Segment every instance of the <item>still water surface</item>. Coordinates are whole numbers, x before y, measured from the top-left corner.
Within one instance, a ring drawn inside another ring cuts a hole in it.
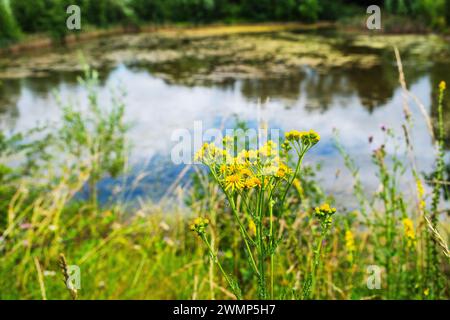
[[[148,175],[133,192],[133,196],[160,198],[183,168],[170,162],[170,151],[176,143],[170,139],[176,129],[193,130],[194,122],[201,120],[204,129],[232,125],[236,116],[254,125],[258,119],[267,120],[270,128],[293,129],[314,129],[321,134],[322,140],[307,157],[306,163],[323,163],[318,177],[327,192],[346,200],[352,190],[352,181],[333,142],[333,129],[338,128],[340,135],[340,141],[361,169],[361,173],[367,192],[372,192],[378,188],[370,155],[372,151],[385,141],[381,126],[393,128],[398,135],[402,136],[401,126],[404,122],[402,91],[398,84],[397,66],[392,51],[367,49],[368,53],[382,56],[380,62],[368,68],[318,68],[314,66],[304,65],[285,76],[266,78],[247,76],[243,78],[229,76],[224,82],[194,83],[177,82],[177,76],[186,78],[186,62],[180,71],[180,61],[145,65],[141,63],[135,64],[119,60],[100,67],[101,83],[99,91],[103,101],[107,101],[115,87],[126,90],[126,118],[133,126],[128,136],[133,146],[131,160],[137,167],[148,169]],[[20,77],[5,77],[0,88],[0,128],[10,133],[32,128],[39,124],[57,122],[60,112],[53,95],[56,90],[64,100],[82,104],[87,94],[76,80],[79,73],[71,71],[50,71],[43,74]],[[450,80],[450,61],[419,63],[406,57],[404,64],[409,88],[422,102],[432,118],[436,114],[433,96],[437,93],[435,88],[440,80]],[[410,102],[414,121],[413,139],[420,171],[428,171],[432,168],[434,153],[425,121],[415,104]],[[106,196],[116,183],[106,179],[103,183],[103,190]],[[195,62],[197,68],[201,67],[201,59]],[[393,152],[393,145],[389,144],[387,150]],[[343,47],[350,54],[353,48]],[[66,53],[63,48],[59,54],[63,57]],[[170,75],[171,81],[166,80],[165,73]],[[411,176],[405,177],[403,181],[409,181]],[[405,184],[405,188],[414,188],[409,184]],[[373,142],[369,144],[369,137],[373,137]]]

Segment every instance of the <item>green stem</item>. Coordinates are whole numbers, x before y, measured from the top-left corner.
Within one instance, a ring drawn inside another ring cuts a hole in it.
[[[233,214],[239,225],[241,234],[244,240],[245,245],[251,261],[252,266],[255,272],[259,275],[259,272],[254,258],[251,249],[247,240],[247,237],[250,237],[246,231],[238,215],[234,202],[231,197],[230,198],[227,194],[227,197],[231,205]],[[252,242],[254,241],[250,239]]]
[[[221,264],[213,250],[205,235],[206,234],[201,234],[201,237],[207,246],[208,249],[211,257],[216,264],[218,265],[219,269],[225,278],[230,288],[233,292],[235,295],[237,299],[241,299],[241,296],[239,292],[236,292],[235,287],[233,283],[227,274],[224,270]]]
[[[271,202],[269,204],[270,224],[270,270],[271,268],[270,275],[271,279],[270,280],[270,290],[271,298],[273,301],[274,297],[274,252],[273,231],[273,203]],[[271,201],[270,199],[268,200]]]
[[[309,299],[310,296],[312,291],[314,291],[316,279],[316,273],[317,267],[319,264],[321,251],[322,247],[322,243],[328,230],[328,228],[321,233],[321,236],[314,252],[314,257],[312,261],[311,267],[311,271],[305,283],[304,289],[303,292],[303,299]]]
[[[293,183],[293,182],[297,176],[298,173],[300,169],[303,158],[306,152],[306,150],[303,152],[299,152],[299,158],[296,167],[295,171],[285,190],[281,199],[280,206],[280,207],[283,213],[284,209],[284,207],[285,199],[289,190]]]
[[[263,214],[264,192],[264,177],[259,195],[258,204],[258,239],[259,259],[260,289],[260,298],[265,300],[266,296],[265,270],[264,265],[264,257],[265,255],[263,233]]]
[[[254,242],[253,241],[246,231],[240,219],[233,199],[225,190],[218,179],[216,173],[212,169],[211,167],[211,171],[215,180],[224,193],[229,202],[232,209],[233,214],[239,225],[239,228],[240,232],[245,244],[247,252],[250,258],[252,267],[256,274],[259,275],[259,272],[254,258],[251,249],[247,240],[247,237],[250,241]]]

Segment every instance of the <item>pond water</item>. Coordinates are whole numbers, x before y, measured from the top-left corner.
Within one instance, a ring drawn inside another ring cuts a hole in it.
[[[183,166],[173,164],[170,159],[170,151],[177,142],[171,139],[173,132],[179,129],[193,130],[195,121],[202,121],[203,129],[232,126],[235,117],[254,125],[259,120],[267,121],[270,128],[307,130],[314,129],[321,134],[322,140],[306,158],[308,164],[323,163],[318,177],[327,193],[332,193],[338,198],[347,199],[352,191],[352,181],[334,144],[334,128],[339,130],[340,141],[361,169],[361,173],[367,192],[373,192],[378,187],[371,159],[371,152],[385,141],[382,126],[392,128],[401,138],[404,119],[402,90],[398,83],[398,72],[391,44],[398,44],[402,56],[408,88],[422,101],[428,114],[435,119],[437,87],[440,80],[450,81],[450,50],[447,41],[431,36],[384,38],[351,37],[328,32],[317,33],[285,32],[258,35],[239,35],[207,39],[173,38],[167,39],[150,35],[128,35],[93,41],[71,48],[29,53],[0,59],[0,129],[7,132],[15,132],[33,128],[37,123],[57,122],[60,112],[52,92],[59,92],[63,100],[70,100],[82,104],[86,93],[76,80],[80,73],[77,54],[82,51],[87,60],[100,70],[100,95],[106,102],[113,88],[125,89],[126,119],[133,125],[128,137],[133,145],[131,160],[137,167],[147,169],[148,173],[139,187],[133,188],[133,195],[159,199],[176,179]],[[418,107],[410,100],[414,128],[412,134],[419,169],[427,173],[431,170],[435,155],[426,123]],[[106,195],[117,184],[112,180],[104,180],[103,188]],[[446,135],[450,137],[450,121],[446,121]],[[391,143],[386,150],[393,152],[394,148]],[[406,189],[415,187],[405,182]],[[403,181],[410,181],[410,176],[405,176]]]

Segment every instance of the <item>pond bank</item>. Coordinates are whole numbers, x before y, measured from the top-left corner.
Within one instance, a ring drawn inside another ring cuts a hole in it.
[[[180,35],[194,37],[202,37],[221,36],[233,34],[250,33],[259,33],[274,32],[294,30],[311,30],[332,27],[334,24],[330,22],[320,22],[313,24],[308,24],[293,22],[288,23],[272,23],[250,24],[242,24],[230,25],[216,24],[197,26],[173,25],[145,25],[139,28],[113,27],[101,30],[92,30],[84,32],[66,35],[65,44],[72,45],[87,41],[111,36],[138,33],[154,33],[158,35],[171,36],[178,36]],[[6,55],[13,54],[17,54],[34,50],[54,47],[55,45],[50,36],[40,34],[29,35],[24,39],[6,48],[0,48],[0,57]]]
[[[403,56],[407,56],[416,64],[427,64],[431,61],[444,63],[450,59],[450,50],[448,41],[437,35],[395,35],[352,33],[343,32],[329,24],[304,25],[296,23],[290,24],[273,24],[195,27],[143,28],[141,32],[130,34],[120,34],[120,30],[110,30],[108,35],[100,33],[91,35],[92,39],[85,37],[69,43],[65,46],[44,48],[0,56],[0,79],[21,79],[29,77],[45,78],[52,73],[83,71],[80,62],[80,53],[93,68],[107,70],[122,64],[132,68],[143,68],[169,83],[192,86],[216,83],[226,83],[233,80],[258,79],[274,79],[300,75],[298,71],[306,66],[327,73],[336,68],[366,70],[383,65],[383,60],[393,61],[393,46],[397,46]]]

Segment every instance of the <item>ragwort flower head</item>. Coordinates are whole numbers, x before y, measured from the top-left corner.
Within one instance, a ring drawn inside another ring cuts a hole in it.
[[[284,163],[280,163],[277,172],[275,174],[276,177],[279,178],[286,179],[286,176],[290,174],[291,173],[291,169],[286,165]]]
[[[212,143],[204,143],[198,152],[195,154],[194,159],[196,161],[200,161],[208,165],[218,161],[220,159],[224,156],[224,150],[219,148]]]
[[[319,134],[313,130],[308,131],[310,132],[305,132],[302,137],[302,141],[304,144],[308,144],[311,146],[315,145],[316,144],[320,141],[320,137],[321,138]]]
[[[244,188],[244,181],[242,175],[238,174],[240,173],[236,173],[225,177],[224,183],[225,185],[225,191],[228,191],[230,188],[232,192],[233,192],[237,190],[240,190]]]
[[[345,240],[345,247],[347,252],[347,256],[346,257],[348,262],[352,263],[353,261],[354,256],[354,252],[356,252],[356,248],[354,236],[352,231],[350,230],[346,230],[344,238]]]
[[[196,233],[200,236],[204,235],[206,227],[209,225],[209,220],[206,218],[198,217],[196,218],[195,218],[190,226],[190,230]]]
[[[347,230],[345,233],[345,246],[347,250],[347,251],[352,252],[356,251],[356,247],[355,243],[354,236],[351,230]]]
[[[255,176],[254,176],[247,178],[244,183],[246,189],[251,189],[256,187],[260,187],[261,185],[261,180]]]
[[[336,212],[336,208],[330,206],[329,204],[325,203],[320,206],[315,208],[315,215],[320,221],[322,225],[322,227],[326,228],[330,226],[332,221],[332,217],[335,213]]]
[[[277,145],[273,141],[269,141],[266,143],[258,149],[258,153],[259,157],[264,158],[269,158],[277,155],[276,149]]]
[[[403,222],[404,232],[405,236],[407,240],[407,246],[409,247],[413,247],[414,244],[416,239],[413,222],[412,220],[408,218],[405,218],[401,221]]]
[[[301,143],[303,147],[308,148],[312,147],[320,141],[320,135],[316,132],[314,130],[306,131],[301,131],[294,130],[287,132],[285,135],[286,140],[285,144],[289,142],[292,144],[293,143],[297,143],[297,144]]]
[[[300,141],[301,138],[303,134],[302,132],[296,130],[292,130],[290,131],[285,133],[285,137],[287,141]]]

